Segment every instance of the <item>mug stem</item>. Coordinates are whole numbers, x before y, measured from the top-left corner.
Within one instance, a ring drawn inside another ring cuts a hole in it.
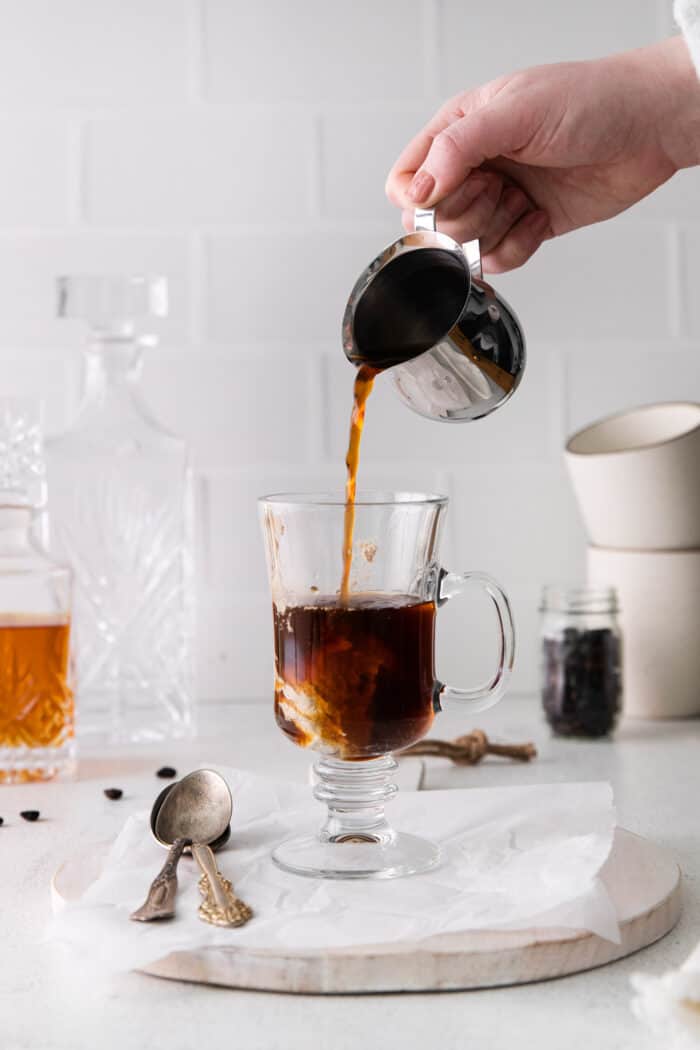
[[[397,761],[389,754],[377,758],[355,762],[323,757],[314,767],[317,779],[313,796],[328,807],[326,819],[320,830],[288,839],[273,849],[272,858],[277,866],[288,872],[305,876],[341,879],[377,878],[384,879],[424,872],[440,863],[441,854],[438,846],[423,838],[395,830],[387,821],[384,810],[385,804],[396,796],[397,787],[391,780],[397,768]]]
[[[320,842],[339,843],[361,842],[387,844],[395,840],[396,834],[387,821],[384,810],[385,804],[394,798],[398,789],[391,779],[399,765],[391,754],[370,760],[353,762],[324,757],[313,766],[318,781],[313,793],[316,798],[328,806],[327,818],[319,834]]]

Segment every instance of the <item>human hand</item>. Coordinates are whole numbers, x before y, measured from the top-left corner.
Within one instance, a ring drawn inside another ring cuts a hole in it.
[[[546,239],[612,217],[645,197],[681,168],[700,162],[700,85],[683,38],[675,37],[651,47],[599,60],[535,67],[491,82],[448,101],[404,150],[389,173],[386,190],[390,200],[403,209],[403,226],[412,231],[415,207],[435,207],[438,228],[461,242],[480,237],[484,270],[496,273],[520,267]]]

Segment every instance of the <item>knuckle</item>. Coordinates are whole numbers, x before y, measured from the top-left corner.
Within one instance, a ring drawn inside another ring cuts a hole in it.
[[[459,140],[452,127],[447,127],[440,132],[434,139],[431,149],[431,153],[438,156],[442,160],[448,164],[453,164],[459,161],[461,152]]]
[[[532,243],[529,239],[525,242],[515,236],[504,243],[502,254],[506,267],[510,270],[519,268],[529,259],[536,249],[537,245]]]
[[[385,181],[384,190],[386,196],[391,203],[396,204],[398,203],[395,190],[393,175],[391,173]]]
[[[502,198],[502,204],[506,213],[511,216],[519,216],[528,207],[529,203],[527,197],[520,189],[513,187],[509,187],[504,192]]]
[[[518,268],[524,264],[534,252],[535,248],[532,244],[521,241],[514,232],[510,232],[496,247],[488,253],[487,261],[489,272],[507,272]]]

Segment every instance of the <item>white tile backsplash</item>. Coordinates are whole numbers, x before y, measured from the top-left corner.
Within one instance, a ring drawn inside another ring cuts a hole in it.
[[[524,326],[531,352],[539,340],[635,338],[647,339],[671,334],[671,303],[668,281],[666,228],[660,223],[636,223],[631,212],[630,216],[589,227],[545,243],[528,265],[514,272],[498,276],[493,282],[515,309]]]
[[[568,362],[569,386],[569,430],[576,430],[605,415],[659,401],[700,401],[700,354],[698,346],[685,343],[678,346],[614,345],[597,347],[585,354],[573,352]]]
[[[0,177],[0,351],[6,392],[46,397],[48,428],[60,429],[76,411],[83,326],[54,320],[54,276],[74,272],[163,272],[170,278],[171,317],[160,326],[163,345],[146,354],[143,390],[157,418],[192,442],[198,472],[200,601],[198,644],[199,692],[204,698],[271,697],[271,622],[255,498],[268,490],[342,487],[353,374],[340,349],[341,316],[354,280],[380,249],[400,234],[400,217],[383,198],[384,179],[399,150],[449,93],[536,62],[589,57],[649,42],[670,29],[666,0],[619,0],[566,6],[548,1],[360,0],[351,7],[314,0],[262,0],[250,6],[233,0],[61,0],[5,0],[0,40],[0,133],[4,146]],[[429,423],[402,407],[382,377],[369,404],[359,486],[443,491],[451,497],[441,556],[447,568],[487,570],[501,581],[512,598],[519,638],[514,688],[537,687],[538,592],[545,582],[582,579],[585,541],[560,456],[567,432],[609,412],[648,400],[700,397],[700,169],[682,173],[624,217],[548,243],[522,271],[492,279],[520,315],[529,345],[525,381],[509,405],[492,417],[466,426]],[[443,677],[470,684],[489,673],[494,657],[494,617],[486,599],[474,594],[444,609],[438,625],[439,670]]]
[[[700,225],[688,225],[681,233],[681,276],[683,295],[683,303],[685,311],[685,319],[688,334],[697,342],[700,338]]]
[[[421,0],[355,0],[350,9],[321,0],[290,3],[286,0],[259,0],[254,4],[230,3],[219,0],[203,0],[204,20],[204,80],[207,97],[217,101],[281,103],[293,101],[324,102],[328,100],[351,102],[403,101],[422,97],[425,80],[424,50],[420,30],[422,10]]]
[[[258,698],[269,703],[271,708],[274,695],[272,609],[270,601],[265,595],[248,595],[238,590],[231,592],[206,589],[199,593],[197,627],[198,646],[197,661],[198,694],[212,700],[228,700],[234,698]]]
[[[693,221],[698,222],[700,218],[700,168],[688,168],[680,171],[655,191],[637,204],[628,214],[631,220],[663,220],[676,221],[684,224]]]
[[[131,224],[148,227],[162,223],[177,227],[213,223],[268,223],[287,218],[292,210],[300,220],[308,214],[307,191],[309,176],[312,123],[309,114],[293,113],[280,120],[278,116],[256,113],[237,107],[226,111],[190,116],[176,113],[145,118],[108,119],[89,125],[86,136],[85,169],[85,205],[88,218],[97,223]],[[262,159],[274,155],[284,159],[285,189],[281,192],[278,164],[265,164]]]
[[[0,166],[0,227],[35,227],[45,225],[59,225],[69,220],[71,193],[71,127],[68,121],[61,119],[40,119],[28,118],[8,120],[0,118],[0,139],[5,145]]]
[[[438,0],[441,89],[446,96],[474,87],[504,74],[537,64],[594,58],[651,43],[659,34],[656,0],[615,0],[614,8],[598,0],[592,3],[570,4],[555,4],[548,0],[531,0],[527,3],[519,3],[515,0],[497,0],[491,3],[466,3],[462,0]]]
[[[61,0],[60,4],[40,0],[3,0],[0,40],[0,107],[111,106],[122,106],[153,101],[181,102],[185,99],[188,42],[186,37],[187,0],[146,0],[138,3],[119,0]]]
[[[258,235],[209,238],[206,246],[208,277],[206,293],[208,335],[213,341],[234,343],[253,340],[299,343],[304,340],[323,340],[340,351],[340,334],[343,311],[355,280],[385,242],[377,236],[314,232],[302,234],[281,232]]]
[[[431,106],[409,110],[384,107],[364,107],[354,112],[338,109],[325,110],[321,119],[322,176],[321,191],[322,215],[333,218],[350,219],[361,222],[367,218],[384,220],[395,228],[394,237],[403,235],[400,213],[388,202],[384,192],[384,185],[388,172],[404,145],[419,132],[431,115]]]
[[[298,463],[308,460],[308,424],[305,409],[310,384],[308,362],[298,363],[285,356],[239,355],[224,352],[208,353],[199,347],[184,353],[172,354],[153,352],[147,357],[143,380],[144,392],[158,419],[191,442],[198,467],[227,465],[240,466],[256,462]]]

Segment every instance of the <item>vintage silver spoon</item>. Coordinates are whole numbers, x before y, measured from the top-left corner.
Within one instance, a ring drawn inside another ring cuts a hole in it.
[[[203,898],[198,914],[202,920],[218,926],[241,926],[252,917],[252,910],[235,895],[231,883],[218,871],[210,843],[215,842],[229,827],[232,810],[231,794],[224,778],[211,770],[198,770],[184,778],[164,799],[155,821],[155,837],[164,845],[169,846],[182,837],[191,840],[190,850],[203,873],[198,885]]]
[[[174,917],[177,888],[177,867],[182,853],[192,844],[188,836],[177,837],[172,843],[162,842],[156,834],[156,821],[166,797],[177,787],[179,782],[167,784],[158,795],[152,806],[150,816],[150,827],[153,835],[159,843],[170,847],[168,855],[162,868],[151,884],[146,900],[143,905],[130,916],[135,921],[147,922],[159,919],[166,919]],[[224,830],[210,845],[213,850],[221,848],[230,837],[230,824],[227,824]]]
[[[177,888],[177,868],[181,855],[190,845],[190,839],[183,837],[175,840],[170,846],[167,858],[162,868],[151,884],[147,897],[143,905],[129,916],[132,920],[146,922],[174,917]],[[176,787],[177,782],[169,784],[159,793],[152,806],[149,821],[152,834],[157,838],[155,831],[156,820],[166,796]],[[230,836],[230,823],[222,834],[209,845],[215,852],[226,843]]]
[[[217,870],[212,851],[221,847],[229,839],[232,804],[230,792],[224,779],[212,770],[199,770],[162,790],[153,804],[150,821],[154,837],[170,850],[165,863],[152,885],[144,905],[132,914],[131,918],[140,921],[172,917],[177,886],[176,868],[180,857],[185,850],[190,849],[203,872],[199,886],[204,900],[199,910],[200,918],[218,925],[241,925],[252,916],[250,909],[236,898],[229,883]]]

